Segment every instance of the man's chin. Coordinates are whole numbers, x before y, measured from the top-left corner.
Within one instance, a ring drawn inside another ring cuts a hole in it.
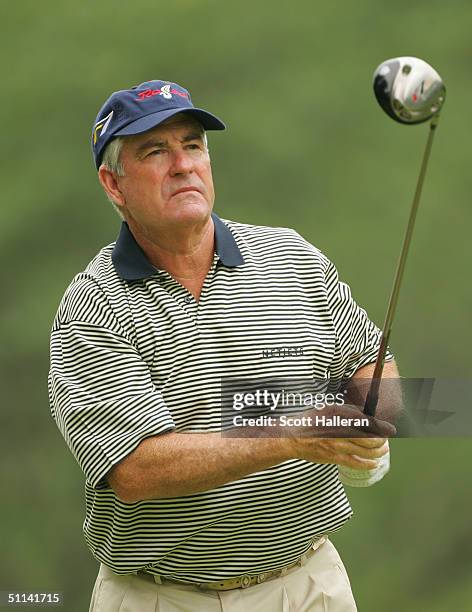
[[[169,213],[184,216],[191,215],[208,215],[211,211],[211,205],[203,198],[201,194],[197,192],[190,191],[181,195],[186,195],[188,197],[179,199],[171,198],[169,205]]]
[[[172,202],[170,207],[168,208],[169,218],[173,218],[177,222],[183,223],[187,221],[191,222],[192,220],[199,221],[206,219],[210,216],[212,208],[209,203],[204,200],[200,197],[196,198],[189,197],[178,202]]]
[[[200,192],[195,190],[196,191],[190,191],[182,192],[178,193],[171,197],[169,201],[169,205],[175,207],[193,207],[191,206],[200,207],[204,207],[208,208],[208,202]]]

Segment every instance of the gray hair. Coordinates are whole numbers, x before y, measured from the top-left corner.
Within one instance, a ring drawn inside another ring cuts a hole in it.
[[[102,163],[108,170],[115,173],[119,176],[125,176],[123,165],[120,159],[121,152],[124,140],[124,137],[118,136],[108,143],[104,150],[102,157]],[[112,198],[107,195],[107,199],[109,200],[120,217],[124,219],[123,215],[118,205],[114,202]]]
[[[119,176],[125,176],[125,173],[122,161],[120,159],[123,144],[126,137],[121,136],[117,136],[110,141],[105,148],[102,157],[102,164],[110,171],[115,173]],[[123,215],[118,205],[107,194],[107,198],[112,204],[119,216],[123,219]],[[206,131],[202,127],[202,132],[204,144],[208,153],[208,143]]]
[[[104,151],[102,158],[102,162],[107,168],[109,170],[119,175],[120,176],[124,176],[124,170],[123,165],[120,159],[121,152],[124,138],[120,136],[117,136],[109,142]]]

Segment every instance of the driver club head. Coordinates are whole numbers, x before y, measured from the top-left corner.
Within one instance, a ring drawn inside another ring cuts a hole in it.
[[[446,91],[443,81],[437,72],[423,60],[412,57],[399,57],[387,60],[381,63],[374,72],[373,85],[375,95],[382,109],[395,121],[405,124],[418,124],[429,120],[440,111],[445,99]]]

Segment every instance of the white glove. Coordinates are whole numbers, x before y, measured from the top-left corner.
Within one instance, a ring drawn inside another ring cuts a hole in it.
[[[372,485],[381,480],[390,469],[390,453],[389,451],[377,460],[378,464],[376,468],[367,471],[363,470],[359,470],[343,466],[338,466],[339,478],[344,485],[355,487],[367,487]]]

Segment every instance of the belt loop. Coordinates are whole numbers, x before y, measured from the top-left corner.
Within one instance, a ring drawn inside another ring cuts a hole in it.
[[[160,576],[156,575],[153,575],[153,576],[155,583],[160,584],[162,584],[162,580]]]

